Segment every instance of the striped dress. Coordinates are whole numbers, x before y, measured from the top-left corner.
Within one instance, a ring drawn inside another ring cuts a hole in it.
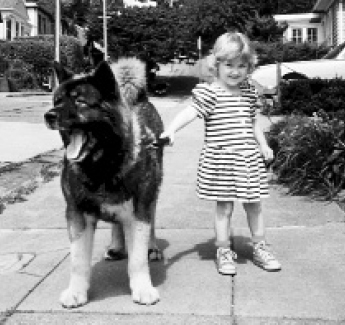
[[[258,202],[262,198],[269,196],[267,173],[264,162],[254,135],[253,122],[256,117],[256,105],[258,98],[257,92],[254,87],[245,81],[241,86],[241,95],[232,95],[218,85],[200,84],[193,89],[192,105],[198,113],[199,117],[205,120],[205,141],[200,155],[197,178],[197,194],[202,199],[222,201]]]

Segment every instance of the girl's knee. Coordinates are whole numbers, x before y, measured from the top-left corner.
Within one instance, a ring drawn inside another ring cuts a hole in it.
[[[242,204],[244,208],[248,215],[249,214],[260,214],[262,210],[261,202],[252,202],[248,203],[246,202]]]
[[[232,201],[228,202],[217,201],[217,205],[216,207],[217,211],[217,215],[223,215],[230,216],[232,214],[233,208],[234,205]]]

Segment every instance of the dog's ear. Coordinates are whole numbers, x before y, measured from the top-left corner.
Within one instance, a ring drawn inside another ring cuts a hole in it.
[[[103,60],[96,68],[93,74],[92,79],[93,84],[98,90],[102,95],[103,98],[110,100],[114,100],[119,99],[120,95],[119,87],[112,70],[108,63]]]
[[[53,64],[53,69],[55,72],[59,83],[61,83],[72,78],[74,74],[72,71],[64,67],[58,62],[54,61]]]

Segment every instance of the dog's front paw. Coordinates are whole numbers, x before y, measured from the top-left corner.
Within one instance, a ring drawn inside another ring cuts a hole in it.
[[[84,292],[78,291],[68,288],[61,293],[60,300],[60,302],[64,308],[74,308],[79,307],[87,303],[88,299],[87,298],[87,293],[85,290]]]
[[[157,303],[160,299],[158,290],[148,283],[141,283],[137,282],[136,285],[131,285],[132,289],[132,298],[135,303],[146,305],[151,305]]]

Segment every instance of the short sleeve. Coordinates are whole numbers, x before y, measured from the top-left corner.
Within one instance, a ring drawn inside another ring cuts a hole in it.
[[[207,84],[198,84],[192,91],[192,102],[191,106],[197,111],[198,115],[198,117],[203,118],[207,118],[209,115],[213,110],[216,103],[216,94],[214,90]]]

